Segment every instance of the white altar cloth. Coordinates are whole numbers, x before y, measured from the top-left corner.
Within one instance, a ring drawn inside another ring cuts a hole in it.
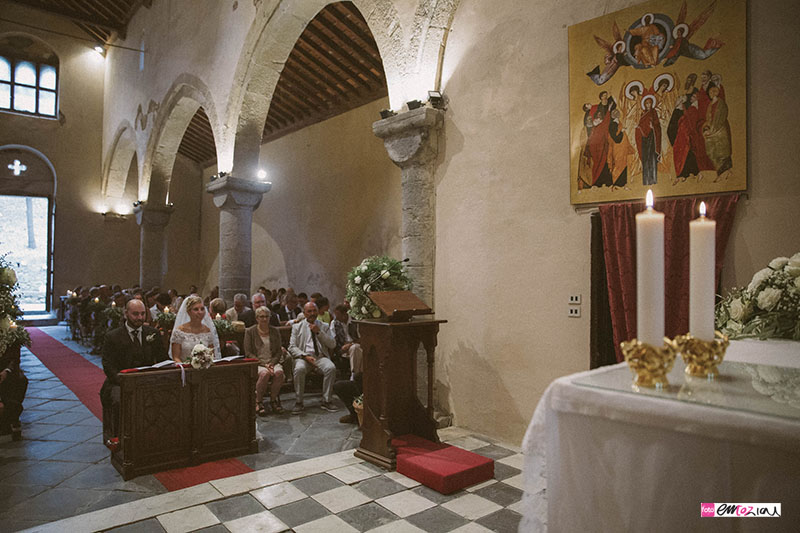
[[[582,532],[595,531],[800,531],[800,418],[781,417],[581,385],[575,383],[628,365],[623,363],[559,378],[550,385],[539,402],[523,442],[525,494],[523,498],[520,531]],[[781,341],[733,341],[724,360],[800,368],[800,343]],[[782,518],[700,518],[701,502],[782,503]],[[684,369],[682,361],[677,361],[675,371]],[[800,391],[789,391],[790,398]]]

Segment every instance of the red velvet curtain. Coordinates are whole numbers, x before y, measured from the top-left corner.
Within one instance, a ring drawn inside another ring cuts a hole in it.
[[[708,216],[716,221],[716,281],[718,286],[726,246],[733,222],[739,194],[701,198],[685,198],[656,200],[655,208],[665,214],[665,335],[671,337],[688,332],[689,298],[689,221],[697,217],[699,203],[705,200],[708,211]],[[617,360],[623,360],[619,346],[620,342],[636,337],[636,247],[635,214],[645,209],[644,203],[619,203],[600,206],[609,298]]]

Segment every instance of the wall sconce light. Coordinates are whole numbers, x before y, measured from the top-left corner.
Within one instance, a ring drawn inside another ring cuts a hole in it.
[[[397,113],[389,109],[384,109],[380,111],[380,115],[382,119],[390,118],[391,117],[396,115]]]
[[[421,101],[417,100],[407,101],[407,106],[409,110],[413,110],[422,107],[423,103]]]
[[[105,57],[106,54],[106,50],[104,46],[100,44],[96,44],[92,49],[102,57]]]
[[[257,178],[262,181],[264,181],[265,180],[267,176],[267,172],[263,169],[259,169],[257,173]]]
[[[113,212],[107,211],[109,212],[103,212],[102,215],[106,221],[122,222],[126,220],[127,216],[119,213]]]
[[[432,107],[436,109],[445,109],[445,104],[443,94],[439,91],[428,91],[428,95],[429,101]]]

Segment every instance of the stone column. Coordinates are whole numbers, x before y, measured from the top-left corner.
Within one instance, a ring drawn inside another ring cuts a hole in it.
[[[207,187],[207,192],[213,194],[213,202],[220,210],[219,280],[220,294],[228,306],[233,304],[233,298],[236,293],[250,294],[251,286],[252,213],[260,204],[264,194],[271,189],[271,183],[238,178],[228,175],[211,181]]]
[[[154,286],[162,286],[164,275],[167,269],[167,261],[165,228],[174,209],[172,205],[164,205],[141,203],[134,208],[137,223],[140,225],[140,284],[143,289],[148,290]]]
[[[444,111],[427,107],[423,107],[378,121],[373,124],[373,133],[383,140],[390,158],[402,171],[402,256],[409,259],[407,270],[414,283],[413,292],[432,307],[434,292],[435,232],[435,197],[434,168],[438,150],[438,137],[443,125]]]
[[[434,303],[435,223],[435,195],[434,170],[438,149],[438,138],[443,125],[444,111],[427,107],[421,107],[373,123],[373,133],[383,140],[390,158],[402,170],[402,258],[408,258],[407,270],[413,281],[413,292],[432,308]],[[420,346],[417,355],[417,395],[424,406],[428,387],[426,353]],[[436,418],[440,417],[438,406],[434,406],[437,411]]]

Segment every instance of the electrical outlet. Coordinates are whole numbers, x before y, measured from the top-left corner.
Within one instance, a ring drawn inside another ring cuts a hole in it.
[[[580,294],[576,294],[574,295],[569,295],[568,298],[568,303],[571,305],[580,305],[581,303],[581,296]]]
[[[581,315],[581,310],[580,306],[576,306],[570,305],[572,306],[568,306],[568,316],[572,318],[579,318]]]

